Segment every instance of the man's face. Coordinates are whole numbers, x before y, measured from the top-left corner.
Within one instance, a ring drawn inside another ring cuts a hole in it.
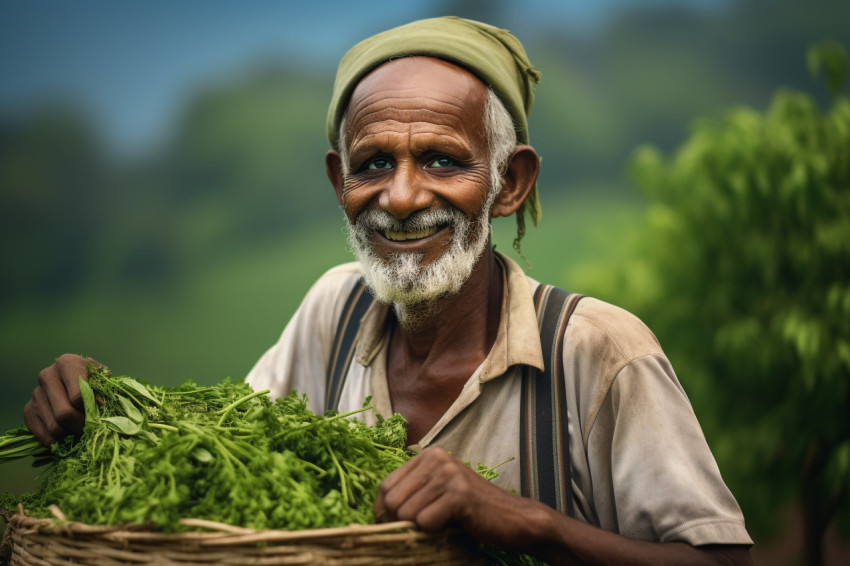
[[[380,299],[388,302],[413,303],[431,300],[442,294],[456,292],[469,276],[489,237],[489,210],[496,191],[491,191],[490,170],[483,120],[487,88],[473,75],[451,64],[429,58],[413,57],[386,63],[364,78],[357,86],[347,109],[346,124],[349,170],[344,180],[341,198],[350,227],[352,247],[365,268],[367,281]]]

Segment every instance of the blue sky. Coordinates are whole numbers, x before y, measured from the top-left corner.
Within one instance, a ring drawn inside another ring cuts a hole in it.
[[[355,2],[339,0],[314,1],[232,0],[3,0],[0,9],[0,115],[13,115],[55,99],[74,100],[94,118],[108,142],[119,149],[132,150],[148,145],[162,137],[188,97],[201,85],[219,82],[269,60],[296,59],[331,75],[337,60],[355,42],[375,32],[433,13],[440,3],[421,0]],[[535,21],[556,22],[568,33],[589,33],[618,10],[637,3],[657,3],[664,0],[519,0],[505,3],[511,21],[517,20],[517,33],[532,28]],[[705,6],[722,5],[723,0],[665,0]]]

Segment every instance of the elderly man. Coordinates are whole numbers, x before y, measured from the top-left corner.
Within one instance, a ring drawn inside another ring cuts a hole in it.
[[[379,413],[400,412],[408,420],[408,443],[421,454],[384,480],[374,506],[377,518],[413,520],[426,531],[457,523],[485,544],[523,550],[554,564],[749,564],[749,540],[738,505],[724,484],[682,388],[652,333],[633,316],[608,304],[541,285],[525,275],[516,263],[491,248],[489,218],[516,214],[521,239],[526,211],[536,223],[539,212],[536,190],[539,157],[528,143],[526,115],[532,103],[532,86],[539,78],[520,43],[506,31],[456,17],[419,21],[379,34],[355,46],[340,63],[328,118],[328,135],[334,149],[326,154],[326,171],[347,219],[351,245],[359,261],[331,269],[315,283],[280,338],[249,373],[248,382],[279,397],[294,389],[309,394],[314,410],[359,408],[370,394]],[[27,424],[45,442],[79,426],[80,414],[67,399],[83,361],[66,355],[40,375],[40,385],[24,412]],[[493,464],[505,461],[493,483],[481,478],[462,462]]]

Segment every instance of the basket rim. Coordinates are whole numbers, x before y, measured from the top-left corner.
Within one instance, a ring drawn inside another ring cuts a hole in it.
[[[179,520],[182,525],[205,530],[178,532],[160,532],[151,524],[128,523],[117,525],[96,525],[75,521],[68,521],[62,512],[54,506],[49,507],[54,518],[40,518],[29,516],[20,505],[16,513],[5,513],[9,526],[31,533],[73,536],[103,537],[108,539],[141,542],[192,542],[198,544],[222,545],[267,542],[294,542],[369,536],[381,536],[402,537],[411,540],[430,538],[436,534],[423,531],[412,521],[398,521],[370,524],[351,524],[346,526],[296,530],[272,529],[252,529],[206,519],[186,518]]]
[[[172,533],[156,531],[153,524],[95,525],[60,519],[61,511],[55,510],[52,518],[30,517],[20,509],[18,513],[2,510],[8,524],[0,549],[0,564],[17,556],[24,563],[55,563],[56,558],[69,559],[61,564],[76,563],[94,565],[126,566],[139,563],[139,556],[144,555],[146,563],[161,561],[168,564],[205,565],[224,563],[283,565],[411,566],[418,564],[449,566],[464,566],[482,564],[478,544],[459,528],[452,528],[431,532],[422,531],[413,522],[405,521],[290,531],[282,530],[256,530],[203,519],[183,519],[184,525],[207,530]],[[88,561],[93,554],[99,557],[95,562]]]

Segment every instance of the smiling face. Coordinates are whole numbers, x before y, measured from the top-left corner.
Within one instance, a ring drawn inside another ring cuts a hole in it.
[[[490,162],[483,120],[488,88],[470,73],[446,62],[424,57],[410,57],[386,63],[365,77],[356,87],[346,112],[346,174],[337,190],[350,226],[351,245],[366,271],[367,280],[379,299],[386,302],[415,303],[428,301],[446,293],[456,293],[471,273],[488,241],[490,208],[498,190],[491,190]]]

